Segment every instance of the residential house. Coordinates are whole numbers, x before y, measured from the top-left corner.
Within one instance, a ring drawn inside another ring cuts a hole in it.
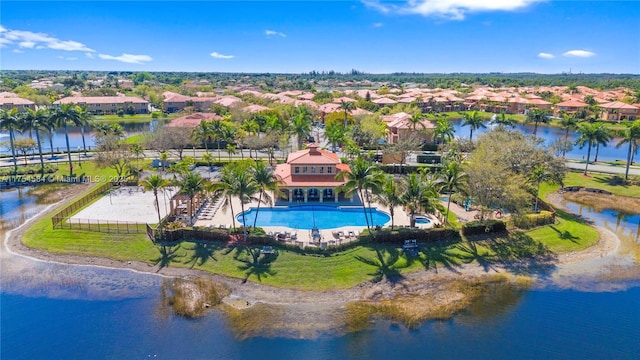
[[[136,97],[122,96],[82,97],[84,96],[71,96],[56,101],[52,104],[58,107],[63,104],[75,104],[81,107],[86,107],[88,112],[95,115],[101,115],[116,114],[121,109],[128,113],[130,111],[136,114],[145,114],[149,113],[149,103],[145,100]]]
[[[620,101],[615,101],[607,103],[601,104],[600,103],[599,107],[601,111],[600,118],[605,121],[613,121],[618,122],[626,120],[632,121],[638,118],[638,113],[640,109],[636,106],[627,104]]]
[[[0,92],[0,108],[4,109],[9,110],[16,107],[19,111],[23,111],[26,109],[30,109],[35,110],[35,103],[31,100],[20,98],[17,94],[9,92]]]

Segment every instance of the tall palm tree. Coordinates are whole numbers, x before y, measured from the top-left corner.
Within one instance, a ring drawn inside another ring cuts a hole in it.
[[[586,177],[587,173],[590,157],[591,149],[595,143],[598,136],[598,131],[597,124],[593,123],[581,123],[578,128],[579,137],[575,143],[582,148],[586,145],[588,146],[586,163],[584,173]]]
[[[632,156],[634,148],[637,148],[638,140],[640,140],[640,120],[636,120],[630,123],[629,122],[625,123],[626,127],[627,127],[623,133],[623,136],[616,146],[618,148],[622,146],[623,144],[628,143],[628,150],[626,166],[625,173],[625,180],[628,180],[629,169],[632,161]]]
[[[22,113],[22,117],[24,130],[31,130],[35,131],[36,136],[36,140],[38,148],[41,167],[41,177],[44,178],[44,161],[43,157],[41,141],[40,136],[40,132],[45,126],[46,120],[48,116],[46,109],[31,110],[33,109],[26,109],[26,112]]]
[[[450,121],[445,117],[441,117],[437,119],[434,131],[434,143],[437,139],[441,139],[441,142],[444,143],[454,138],[455,132],[454,128]]]
[[[211,122],[207,121],[201,121],[199,125],[194,129],[193,136],[195,139],[201,141],[204,145],[206,154],[208,154],[208,144],[211,140],[214,134],[212,133],[211,126]]]
[[[472,113],[468,112],[464,113],[464,118],[462,126],[470,126],[470,140],[472,140],[474,130],[482,128],[486,128],[486,125],[484,124],[484,120],[478,112],[477,110]]]
[[[70,147],[69,140],[68,123],[78,123],[78,108],[75,104],[69,103],[67,104],[61,104],[61,106],[55,110],[55,117],[57,121],[58,126],[64,127],[65,131],[65,136],[68,158],[69,163],[70,175],[68,176],[73,176],[73,165],[71,157]]]
[[[401,192],[401,188],[398,184],[398,182],[393,175],[387,174],[384,178],[380,191],[375,194],[376,200],[382,204],[388,207],[391,218],[391,228],[393,231],[394,225],[394,209],[402,204],[401,198],[402,194]]]
[[[277,192],[277,188],[278,180],[272,168],[262,161],[257,161],[253,164],[252,168],[254,179],[259,189],[259,193],[258,204],[254,220],[253,227],[256,228],[257,219],[261,204],[264,203],[269,205],[272,204],[275,199],[270,196],[268,191],[272,191]]]
[[[242,166],[237,166],[236,176],[234,184],[233,194],[239,198],[241,208],[243,231],[243,235],[245,242],[247,238],[246,214],[244,205],[256,199],[255,194],[259,192],[259,187],[254,178],[254,174]]]
[[[92,114],[88,110],[86,106],[84,107],[78,107],[78,116],[76,120],[75,125],[80,127],[82,139],[84,156],[87,157],[87,152],[85,138],[85,128],[90,122],[92,118]]]
[[[303,139],[309,136],[311,129],[312,121],[311,116],[308,112],[304,111],[298,111],[291,120],[290,125],[291,132],[296,135],[297,141],[298,151],[302,148]]]
[[[379,177],[379,170],[375,167],[369,164],[366,160],[361,157],[357,157],[351,165],[350,171],[343,170],[336,175],[336,178],[341,179],[346,179],[346,183],[339,187],[337,191],[343,191],[347,194],[352,194],[355,190],[360,198],[367,225],[369,231],[371,227],[367,213],[367,201],[368,197],[364,195],[370,188],[374,187],[376,182]]]
[[[200,193],[205,189],[206,184],[204,179],[198,174],[187,171],[188,172],[183,172],[181,178],[178,183],[180,187],[179,193],[189,196],[189,209],[190,225],[193,225],[193,217],[194,213],[193,204],[195,196]]]
[[[440,187],[440,191],[444,191],[448,193],[448,197],[445,220],[445,224],[447,225],[450,208],[451,198],[454,192],[462,191],[465,187],[466,183],[468,179],[468,175],[462,170],[460,163],[456,162],[447,162],[442,169],[437,183]]]
[[[543,110],[539,109],[533,109],[527,114],[526,121],[527,122],[534,122],[534,126],[533,135],[536,136],[539,123],[548,123],[549,119],[549,113]]]
[[[221,206],[226,209],[228,206],[231,210],[233,228],[236,228],[235,217],[232,200],[236,186],[236,167],[234,163],[229,163],[222,168],[218,182],[212,183],[208,190],[217,198],[222,197],[224,200]]]
[[[152,191],[154,195],[155,199],[154,204],[158,217],[158,226],[162,235],[162,222],[158,197],[158,192],[160,191],[164,192],[164,190],[168,185],[168,181],[158,174],[153,174],[148,178],[144,179],[139,182],[139,186],[142,186],[145,191]]]
[[[404,178],[402,184],[403,193],[401,197],[403,205],[409,210],[410,222],[411,227],[415,227],[415,217],[419,211],[423,211],[427,213],[433,213],[438,207],[439,209],[437,187],[434,182],[418,173],[411,173]]]
[[[20,128],[19,114],[17,108],[13,108],[9,110],[4,109],[0,109],[0,122],[1,120],[0,128],[9,131],[10,144],[12,155],[14,167],[14,174],[17,174],[17,160],[14,142],[15,136],[15,131]]]
[[[340,104],[340,109],[344,111],[344,121],[343,126],[345,130],[347,128],[348,118],[348,112],[355,110],[356,106],[353,102],[345,102],[343,99]]]
[[[222,161],[221,160],[220,150],[221,146],[221,142],[223,139],[223,135],[225,126],[223,122],[219,120],[215,120],[210,123],[209,128],[210,134],[212,134],[217,142],[218,156],[218,162]]]
[[[419,125],[420,125],[424,130],[425,126],[422,121],[425,119],[425,115],[419,110],[412,114],[412,115],[408,120],[411,124],[413,132],[415,132],[418,124]]]
[[[563,113],[560,122],[559,122],[561,126],[565,129],[565,137],[564,135],[565,142],[568,141],[569,130],[574,128],[576,127],[578,123],[577,119],[574,114],[569,114]],[[563,153],[562,156],[564,157],[566,154],[566,149],[563,149]]]
[[[595,140],[596,150],[595,156],[594,158],[594,162],[597,162],[599,151],[600,145],[606,147],[609,141],[613,140],[613,133],[601,123],[597,123],[597,136]]]
[[[538,212],[538,201],[540,189],[542,182],[546,182],[552,179],[552,175],[545,166],[539,165],[532,170],[527,179],[532,182],[536,187],[536,194],[534,211]]]
[[[56,118],[54,109],[49,109],[47,118],[45,120],[44,125],[47,129],[50,147],[50,156],[51,154],[50,160],[56,159],[53,146],[53,139],[58,123]]]

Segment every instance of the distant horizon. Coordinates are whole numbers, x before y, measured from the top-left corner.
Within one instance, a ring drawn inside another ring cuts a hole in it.
[[[352,74],[351,71],[345,72],[340,72],[333,70],[311,70],[303,72],[260,72],[256,71],[252,72],[214,71],[195,71],[173,70],[125,70],[127,69],[113,70],[79,69],[1,69],[0,73],[13,71],[30,72],[79,72],[132,73],[141,73],[145,72],[152,73],[196,73],[219,74],[232,74],[255,75],[269,74],[278,75],[308,75],[314,71],[321,75],[327,75],[331,72],[336,75],[351,76],[382,75],[408,74],[411,75],[539,75],[552,76],[575,75],[581,76],[600,75],[635,76],[640,76],[640,73],[616,73],[608,72],[576,73],[571,72],[551,73],[531,72],[527,71],[517,72],[428,72],[402,71],[383,73],[367,72],[361,71],[357,74]]]
[[[496,73],[577,74],[640,74],[640,32],[636,31],[640,10],[636,1],[485,0],[474,2],[466,0],[353,0],[349,1],[114,1],[2,1],[2,17],[0,21],[0,53],[4,70],[39,69],[90,71],[256,73],[301,74],[320,68],[346,73],[355,68],[369,74],[418,73],[450,74],[455,73],[482,74]]]

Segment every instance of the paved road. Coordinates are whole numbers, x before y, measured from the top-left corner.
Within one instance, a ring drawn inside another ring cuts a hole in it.
[[[625,166],[616,166],[604,164],[595,164],[591,163],[588,167],[588,172],[598,172],[614,174],[624,174],[626,170]],[[566,162],[566,166],[572,169],[580,170],[584,171],[585,166],[585,162]],[[634,167],[630,167],[629,174],[632,175],[640,175],[640,169],[636,166],[632,166]]]

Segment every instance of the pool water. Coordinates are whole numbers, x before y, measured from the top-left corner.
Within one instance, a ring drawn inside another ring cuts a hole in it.
[[[256,226],[281,226],[296,229],[312,229],[314,226],[321,230],[337,228],[347,226],[367,226],[364,211],[362,207],[342,207],[320,206],[312,205],[314,206],[301,206],[278,208],[259,208]],[[367,209],[367,214],[369,217],[369,225],[374,226],[378,225],[382,226],[390,221],[390,216],[386,213],[373,208],[372,210]],[[254,219],[256,215],[256,208],[252,208],[245,212],[245,220],[247,225],[253,225]],[[242,224],[242,214],[238,214],[237,219]]]
[[[417,224],[429,224],[431,223],[430,219],[422,217],[416,217],[415,222]]]

